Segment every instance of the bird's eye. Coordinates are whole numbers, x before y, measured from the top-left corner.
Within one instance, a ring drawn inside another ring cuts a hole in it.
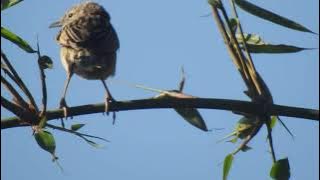
[[[73,13],[69,13],[68,16],[70,19],[73,15]]]

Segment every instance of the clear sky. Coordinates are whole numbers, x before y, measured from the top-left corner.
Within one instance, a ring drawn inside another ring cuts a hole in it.
[[[67,127],[74,123],[87,123],[81,131],[109,139],[111,143],[98,142],[106,146],[99,150],[90,146],[79,138],[62,132],[50,130],[54,135],[57,145],[56,153],[66,173],[61,173],[56,164],[52,163],[50,155],[39,148],[34,139],[30,128],[15,128],[1,131],[1,178],[8,180],[39,179],[55,180],[120,179],[161,180],[165,179],[206,180],[221,179],[223,158],[237,146],[230,143],[215,143],[231,131],[240,116],[225,111],[215,110],[200,110],[209,129],[220,128],[224,129],[205,133],[191,126],[183,120],[171,109],[157,109],[122,112],[117,113],[116,125],[112,125],[112,118],[98,114],[75,117],[67,122]],[[97,1],[104,6],[111,15],[113,24],[120,38],[120,46],[116,76],[112,79],[108,79],[108,85],[116,100],[126,100],[154,97],[154,93],[131,87],[118,82],[130,82],[162,89],[175,89],[180,79],[180,68],[182,64],[187,74],[185,93],[203,97],[249,100],[243,93],[245,86],[230,59],[212,17],[203,17],[211,12],[206,0],[199,1],[167,0],[160,1],[144,0],[127,1],[121,0]],[[75,0],[63,1],[43,1],[29,0],[1,13],[1,25],[8,28],[22,37],[36,48],[36,36],[39,36],[41,53],[50,56],[54,62],[54,69],[46,71],[48,88],[48,103],[49,109],[57,108],[62,91],[65,74],[59,59],[59,47],[54,40],[58,30],[48,28],[49,24],[60,18],[69,7],[79,2]],[[273,93],[275,103],[285,105],[319,109],[319,49],[292,54],[280,55],[253,55],[256,66]],[[303,179],[314,180],[319,179],[319,123],[301,119],[281,117],[295,135],[294,141],[280,125],[275,126],[274,140],[277,158],[289,157],[292,173],[292,179]],[[237,155],[229,179],[269,179],[269,171],[272,163],[266,139],[266,129],[264,128],[250,144],[252,150]],[[258,33],[268,42],[276,44],[290,44],[302,47],[319,48],[319,36],[295,31],[275,25],[240,11],[240,15],[245,31]],[[319,34],[319,1],[251,1],[301,23]],[[40,104],[41,100],[40,83],[35,54],[27,54],[6,40],[1,39],[1,48],[8,56]],[[67,100],[69,106],[103,102],[104,92],[102,84],[98,81],[87,81],[74,76],[70,85]],[[2,118],[11,115],[6,111],[0,110]]]

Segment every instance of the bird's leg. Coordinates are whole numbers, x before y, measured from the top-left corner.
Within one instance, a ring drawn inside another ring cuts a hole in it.
[[[60,104],[59,108],[62,108],[64,113],[64,117],[67,118],[68,114],[68,108],[67,104],[65,100],[65,98],[67,91],[71,78],[73,74],[73,73],[74,72],[71,71],[67,72],[67,78],[64,85],[63,94],[60,100]],[[62,122],[61,122],[63,127],[64,127],[64,123],[62,118]]]
[[[105,111],[107,114],[108,116],[109,114],[109,108],[110,102],[114,102],[116,101],[112,96],[104,80],[101,80],[105,88],[106,92],[105,107]],[[115,122],[115,118],[116,118],[115,112],[113,112],[113,118],[114,122],[113,123]]]

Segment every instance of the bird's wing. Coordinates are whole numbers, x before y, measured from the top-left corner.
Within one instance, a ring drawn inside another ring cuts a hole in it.
[[[111,52],[115,52],[119,47],[119,40],[116,32],[110,23],[105,19],[97,15],[95,16],[89,16],[81,17],[75,20],[69,24],[63,27],[57,37],[57,41],[62,45],[76,49],[86,48],[98,51],[98,54],[101,50],[101,53]]]

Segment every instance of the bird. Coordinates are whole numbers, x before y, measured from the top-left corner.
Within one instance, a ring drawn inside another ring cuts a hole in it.
[[[66,12],[59,21],[52,23],[48,28],[61,28],[56,37],[57,43],[61,46],[60,51],[60,58],[63,66],[66,71],[67,77],[65,81],[62,96],[60,100],[60,106],[64,111],[64,116],[68,117],[68,106],[65,99],[66,99],[67,90],[71,79],[74,74],[88,80],[100,80],[102,83],[106,92],[105,105],[105,110],[108,115],[109,109],[109,104],[115,101],[110,92],[105,81],[107,78],[115,75],[116,68],[117,52],[120,46],[118,35],[115,30],[110,21],[111,19],[109,14],[102,6],[97,3],[89,1],[90,2],[85,2],[75,5],[68,10]]]

